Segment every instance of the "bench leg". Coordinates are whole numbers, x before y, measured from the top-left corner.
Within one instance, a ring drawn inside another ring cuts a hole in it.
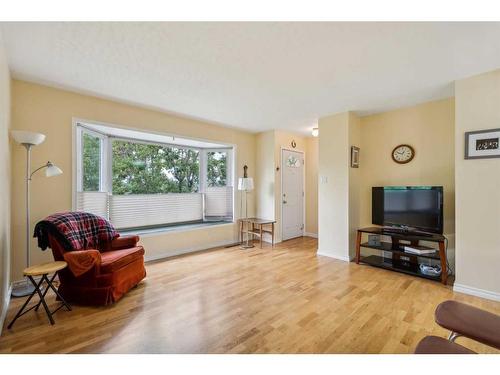
[[[49,309],[44,298],[44,293],[43,295],[39,287],[44,280],[44,276],[43,274],[42,279],[40,284],[36,286],[35,292],[37,293],[44,308],[51,324],[52,325],[56,324],[55,323],[52,314]],[[37,285],[32,277],[32,276],[28,276],[34,285]]]
[[[43,297],[44,299],[49,289],[49,285],[54,279],[57,273],[55,273],[50,282],[48,282],[48,284],[43,293]],[[40,300],[36,306],[35,309],[35,311],[39,311],[38,310],[40,306],[42,301]],[[46,279],[46,275],[42,275],[42,282]],[[48,279],[46,280],[48,281]]]
[[[46,276],[47,283],[48,281],[48,285],[47,289],[49,287],[53,290],[56,295],[61,301],[62,305],[64,305],[68,311],[72,311],[71,307],[60,294],[56,288],[54,287],[52,283],[57,273],[51,278],[50,282]],[[137,283],[136,285],[133,287],[137,287]]]
[[[450,342],[454,342],[457,338],[461,336],[461,335],[455,332],[451,331],[448,337],[448,339]]]
[[[37,291],[42,284],[44,280],[43,281],[43,277],[38,284],[36,283],[32,277],[29,277],[30,282],[34,285],[35,289],[32,293],[27,299],[21,308],[13,319],[9,324],[7,328],[11,329],[16,320],[26,312],[32,309],[32,308],[29,309],[23,312],[23,311],[26,307],[30,301],[37,292]]]

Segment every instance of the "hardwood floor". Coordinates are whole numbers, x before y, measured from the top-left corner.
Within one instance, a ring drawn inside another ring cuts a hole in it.
[[[445,299],[456,299],[500,314],[500,303],[456,293],[441,284],[363,265],[358,265],[316,255],[317,240],[305,237],[280,243],[274,248],[242,250],[237,247],[202,252],[147,264],[148,278],[115,305],[101,308],[75,306],[71,312],[61,310],[55,314],[56,325],[50,326],[43,311],[29,313],[19,319],[10,331],[5,327],[24,300],[18,299],[12,301],[0,341],[0,353],[411,353],[419,339],[429,334],[446,337],[448,332],[434,323],[433,315],[436,305]],[[481,353],[499,353],[494,349],[459,337],[457,342]],[[54,308],[56,301],[52,295],[48,300]]]

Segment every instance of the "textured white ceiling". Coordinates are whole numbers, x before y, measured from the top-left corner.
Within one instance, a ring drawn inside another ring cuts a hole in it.
[[[319,117],[348,110],[364,114],[377,112],[453,95],[453,80],[500,68],[500,23],[331,23],[1,23],[10,66],[15,77],[142,105],[253,131],[260,131],[274,128],[309,132]]]

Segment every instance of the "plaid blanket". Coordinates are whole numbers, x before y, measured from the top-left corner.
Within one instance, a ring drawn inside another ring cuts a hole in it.
[[[112,224],[104,218],[90,213],[82,212],[64,212],[51,215],[36,224],[34,231],[34,236],[38,241],[38,245],[42,250],[46,250],[49,245],[48,234],[54,235],[62,244],[66,251],[75,250],[82,250],[92,248],[97,249],[101,243],[110,241],[119,236]]]

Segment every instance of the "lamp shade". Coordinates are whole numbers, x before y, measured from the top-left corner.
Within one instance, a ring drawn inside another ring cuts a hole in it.
[[[250,191],[254,189],[254,187],[253,178],[249,177],[245,178],[246,177],[242,178],[239,178],[238,185],[238,190],[246,191]]]
[[[43,134],[34,132],[18,130],[13,130],[12,129],[11,134],[15,141],[21,144],[38,145],[42,143],[45,139],[47,137]]]
[[[59,175],[60,175],[64,172],[61,169],[50,162],[47,163],[47,168],[45,173],[46,175],[46,177],[51,177]]]
[[[318,137],[319,133],[319,129],[316,127],[312,129],[312,136],[314,137]]]

